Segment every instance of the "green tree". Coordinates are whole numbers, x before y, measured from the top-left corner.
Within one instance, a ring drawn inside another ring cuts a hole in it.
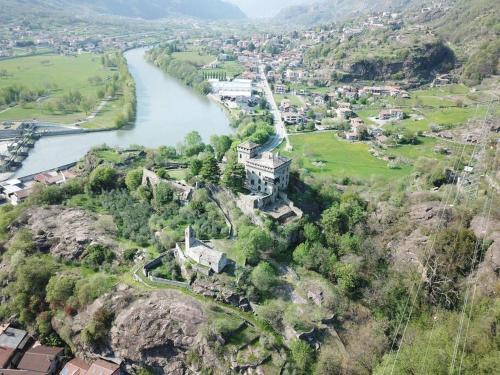
[[[154,206],[156,210],[160,211],[164,206],[173,201],[174,197],[174,192],[172,188],[168,184],[164,182],[160,182],[155,188],[154,193]]]
[[[60,308],[64,307],[69,298],[73,296],[74,291],[76,283],[79,278],[74,275],[56,275],[51,278],[48,283],[46,289],[46,301],[56,308]]]
[[[223,174],[222,181],[222,185],[226,187],[234,192],[239,192],[243,190],[246,177],[246,171],[244,166],[236,161],[232,161],[227,164]]]
[[[198,159],[192,159],[190,163],[190,170],[192,175],[194,176],[198,176],[200,173],[203,166],[203,164],[202,160]]]
[[[220,171],[217,160],[213,156],[209,155],[203,159],[202,166],[200,173],[201,178],[207,182],[217,184],[220,179]]]
[[[114,190],[118,185],[118,174],[113,168],[105,166],[99,166],[90,174],[88,182],[88,188],[90,192],[94,194],[98,194],[104,191]]]
[[[125,183],[129,191],[132,192],[134,191],[141,185],[143,176],[143,172],[142,168],[139,168],[131,170],[127,173],[125,180]]]
[[[276,284],[277,280],[276,272],[270,264],[266,262],[261,262],[251,271],[251,280],[253,285],[261,292],[267,292]]]
[[[210,143],[215,151],[216,159],[221,160],[226,152],[229,150],[232,144],[232,141],[230,137],[226,135],[216,136],[218,135],[214,135],[210,137]]]

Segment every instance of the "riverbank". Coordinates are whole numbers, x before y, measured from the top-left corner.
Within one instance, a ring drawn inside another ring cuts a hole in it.
[[[137,101],[136,118],[132,126],[125,126],[119,129],[85,129],[83,133],[43,137],[37,141],[34,148],[23,162],[22,167],[15,172],[14,177],[28,175],[43,170],[47,170],[58,166],[79,160],[92,148],[104,144],[114,147],[126,147],[139,144],[149,148],[156,148],[160,146],[174,146],[183,140],[186,134],[192,131],[198,131],[207,142],[212,134],[229,134],[231,130],[227,113],[217,104],[205,97],[198,94],[175,79],[167,75],[144,59],[146,48],[140,48],[127,51],[124,56],[127,61],[129,71],[134,80]]]

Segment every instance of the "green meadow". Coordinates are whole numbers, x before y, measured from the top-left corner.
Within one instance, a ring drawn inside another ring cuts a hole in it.
[[[347,177],[366,180],[373,178],[391,179],[400,177],[409,174],[411,170],[411,166],[406,166],[399,169],[391,169],[387,162],[372,156],[369,152],[369,146],[364,143],[353,143],[343,140],[338,139],[334,132],[323,132],[319,133],[290,135],[290,140],[294,150],[290,152],[282,151],[282,154],[293,158],[295,165],[300,169],[315,176],[328,176],[336,178],[342,178]]]
[[[97,97],[98,92],[105,89],[106,84],[116,72],[111,68],[103,67],[99,54],[83,53],[75,56],[51,55],[20,57],[0,61],[0,69],[3,73],[0,77],[0,90],[11,86],[21,86],[31,90],[43,89],[48,91],[48,96],[37,101],[20,104],[0,111],[0,121],[11,120],[25,120],[34,119],[62,124],[69,124],[85,119],[88,115],[81,111],[69,113],[51,112],[46,108],[48,103],[56,100],[66,95],[71,91],[79,91],[83,97],[89,98],[94,102],[96,108],[100,101]],[[118,109],[114,100],[108,103],[100,114],[93,120],[97,123],[88,122],[87,127],[101,127],[112,126],[110,119],[114,118]]]

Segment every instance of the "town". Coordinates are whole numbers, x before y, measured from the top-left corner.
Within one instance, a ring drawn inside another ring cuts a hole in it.
[[[498,7],[493,0],[387,1],[293,0],[131,1],[42,1],[0,0],[0,301],[0,375],[137,375],[244,374],[248,375],[417,374],[493,374],[498,367],[497,338],[500,232],[498,150],[500,86],[498,72]]]

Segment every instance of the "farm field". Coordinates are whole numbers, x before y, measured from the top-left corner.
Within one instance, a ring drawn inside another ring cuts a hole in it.
[[[13,86],[24,87],[30,90],[47,90],[48,95],[34,102],[22,103],[10,108],[0,111],[0,121],[13,120],[29,120],[33,119],[61,124],[71,124],[85,119],[89,115],[80,110],[73,112],[49,111],[48,106],[53,103],[55,107],[57,100],[77,90],[83,98],[88,98],[94,105],[94,109],[99,104],[98,93],[105,90],[106,82],[110,80],[115,73],[114,68],[107,68],[102,65],[100,56],[88,52],[75,56],[50,55],[21,57],[0,61],[0,69],[3,73],[0,77],[0,90]],[[114,105],[119,100],[112,100],[103,108],[103,115],[99,114],[95,119],[96,124],[85,124],[89,127],[100,127],[111,126],[111,120],[108,124],[108,117],[113,118],[118,106]]]
[[[298,167],[315,176],[328,176],[338,178],[348,177],[358,179],[366,179],[377,178],[388,179],[401,177],[410,173],[411,167],[407,166],[397,169],[392,169],[388,167],[388,163],[373,156],[369,152],[369,145],[361,143],[352,143],[338,139],[333,131],[318,133],[291,135],[290,138],[293,148],[291,152],[282,151],[282,154],[293,158]]]

